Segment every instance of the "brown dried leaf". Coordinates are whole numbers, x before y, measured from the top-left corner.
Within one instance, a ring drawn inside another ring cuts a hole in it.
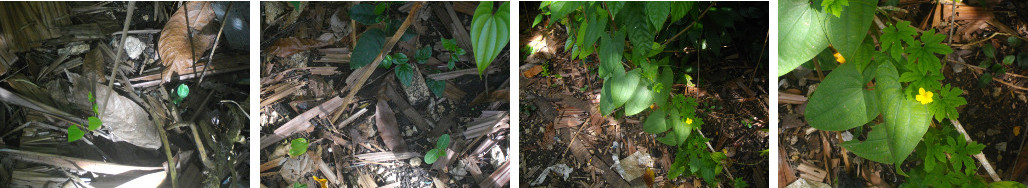
[[[390,150],[394,152],[402,152],[406,151],[406,145],[398,128],[395,114],[385,100],[379,99],[376,105],[376,113],[375,115],[376,125],[383,141]]]
[[[331,44],[330,42],[326,42],[312,39],[301,39],[294,37],[287,38],[282,38],[275,41],[269,48],[270,53],[275,55],[279,57],[287,57],[300,52],[309,50],[313,48],[319,48]]]
[[[215,18],[215,14],[211,6],[211,2],[188,2],[171,16],[162,31],[158,43],[158,53],[162,59],[162,63],[166,68],[162,74],[163,81],[170,81],[171,77],[176,73],[182,74],[193,65],[194,56],[199,59],[203,52],[211,48],[217,32],[216,24],[208,24]],[[186,9],[188,9],[188,24],[187,26]],[[193,36],[188,36],[191,32]]]

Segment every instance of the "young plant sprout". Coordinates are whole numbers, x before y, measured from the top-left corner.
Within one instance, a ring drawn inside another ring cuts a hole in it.
[[[424,157],[424,162],[428,164],[432,164],[435,163],[438,158],[442,156],[446,155],[446,149],[448,146],[450,141],[450,137],[449,134],[444,134],[437,139],[436,146],[435,148],[427,152]]]

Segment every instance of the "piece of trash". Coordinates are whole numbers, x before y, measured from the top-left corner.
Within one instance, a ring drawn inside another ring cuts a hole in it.
[[[565,181],[568,178],[573,169],[564,164],[557,164],[546,168],[543,171],[536,180],[530,182],[530,186],[536,186],[540,184],[545,181],[546,178],[550,173],[552,171],[561,175]]]
[[[853,134],[848,131],[846,131],[842,133],[842,137],[844,141],[849,141],[853,139]]]
[[[506,156],[503,151],[499,146],[500,145],[495,145],[491,148],[490,153],[491,159],[490,161],[493,165],[498,167],[503,165],[502,164],[507,161]]]
[[[831,186],[821,182],[810,181],[806,179],[802,178],[798,179],[787,186],[784,188],[830,188]]]
[[[130,58],[131,59],[136,59],[141,55],[143,51],[146,47],[144,43],[139,40],[138,38],[130,36],[128,36],[125,40],[125,47],[124,45],[125,52]]]
[[[615,164],[620,175],[627,181],[631,181],[642,176],[646,169],[652,167],[654,162],[648,153],[641,151],[637,151],[626,158],[621,160]]]

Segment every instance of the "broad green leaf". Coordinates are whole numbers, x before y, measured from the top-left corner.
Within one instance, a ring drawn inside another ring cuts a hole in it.
[[[94,116],[88,118],[88,130],[93,131],[94,131],[101,127],[102,125],[102,121],[98,118]]]
[[[445,150],[448,146],[450,142],[450,138],[449,134],[443,134],[445,135],[441,135],[437,140],[436,148],[438,149]]]
[[[291,147],[288,154],[292,157],[295,157],[303,154],[307,151],[309,144],[308,146],[308,141],[304,138],[296,138],[291,141]]]
[[[778,76],[785,75],[800,65],[809,60],[828,46],[830,40],[833,45],[845,58],[854,54],[866,35],[871,23],[877,3],[865,1],[854,2],[847,6],[842,8],[842,17],[830,16],[812,6],[808,0],[784,0],[779,2],[778,12],[779,28],[779,35]],[[814,5],[822,4],[820,0],[814,0]]]
[[[635,92],[631,97],[625,104],[625,115],[629,116],[637,114],[650,107],[653,97],[653,93],[648,86],[649,82],[643,79],[638,79],[638,85]]]
[[[667,125],[667,116],[663,109],[656,110],[649,115],[644,123],[644,131],[651,134],[657,134],[662,133],[668,130],[669,128]]]
[[[490,1],[485,1],[480,3],[474,14],[471,27],[471,41],[476,60],[476,64],[480,75],[483,74],[484,70],[488,67],[499,53],[506,47],[509,40],[509,2],[504,2],[494,14],[493,9],[493,3]]]
[[[628,31],[628,39],[630,40],[632,47],[632,57],[643,57],[649,52],[654,38],[654,34],[651,29],[647,18],[644,11],[643,2],[628,2],[623,9],[624,14],[621,15],[617,21],[622,26],[618,29]]]
[[[419,65],[420,64],[424,64],[432,55],[432,51],[431,46],[424,46],[416,52],[415,58]]]
[[[671,19],[670,17],[670,22],[672,23],[676,22],[682,18],[686,15],[692,10],[694,5],[697,2],[687,1],[677,1],[672,4],[670,13]]]
[[[556,19],[562,19],[568,14],[582,6],[583,2],[577,1],[554,1],[549,4],[551,14],[551,18]]]
[[[358,4],[350,8],[349,13],[350,18],[362,24],[369,25],[375,24],[382,21],[382,19],[379,15],[375,14],[376,6],[369,4]]]
[[[636,69],[628,72],[624,74],[616,74],[610,79],[606,80],[606,82],[611,82],[611,90],[612,100],[615,107],[619,107],[625,104],[637,91],[636,89],[639,85],[641,76],[640,74],[640,70]]]
[[[424,162],[428,164],[432,164],[442,155],[439,155],[439,149],[432,149],[426,153],[424,157]]]
[[[599,75],[601,78],[605,78],[613,74],[625,73],[625,69],[621,63],[622,55],[624,51],[624,45],[625,37],[623,31],[617,31],[619,32],[614,32],[612,37],[602,34],[601,37],[599,53],[600,64]]]
[[[1005,65],[1012,65],[1015,61],[1015,56],[1013,55],[1006,55],[1002,61],[1002,63]]]
[[[539,15],[536,15],[534,20],[531,26],[531,27],[535,27],[536,25],[542,21],[543,15],[541,14],[537,14]]]
[[[385,41],[385,35],[382,30],[378,29],[372,29],[365,32],[361,36],[358,40],[357,45],[354,49],[353,55],[351,57],[350,68],[354,70],[369,64],[376,58],[382,49],[384,45]]]
[[[823,7],[823,11],[826,12],[830,13],[836,17],[840,17],[844,7],[849,5],[848,0],[825,0],[821,2],[821,6]]]
[[[432,92],[437,97],[443,97],[445,91],[446,83],[445,81],[431,79],[429,78],[427,79],[426,80],[426,84]]]
[[[927,106],[909,99],[903,96],[895,67],[888,63],[882,63],[879,68],[876,77],[877,83],[875,91],[880,95],[882,114],[884,123],[874,127],[866,140],[862,142],[857,140],[846,142],[841,145],[860,157],[887,164],[902,163],[911,153],[926,132],[931,121]]]
[[[686,124],[685,119],[677,114],[670,114],[671,118],[669,120],[676,137],[676,142],[675,146],[680,145],[686,141],[689,137],[691,133],[692,128]]]
[[[660,84],[664,89],[655,92],[654,101],[657,106],[661,108],[666,108],[667,101],[671,94],[671,88],[673,84],[673,80],[674,74],[670,68],[664,67],[661,72],[658,76],[658,81],[654,84]]]
[[[414,74],[413,71],[414,71],[410,64],[398,64],[394,70],[395,75],[400,82],[405,86],[410,86],[414,78],[413,79]]]
[[[667,19],[672,7],[672,2],[668,1],[650,1],[645,3],[646,14],[650,23],[652,31],[659,32],[664,23]]]
[[[612,15],[613,17],[617,17],[617,16],[622,8],[623,8],[626,2],[624,1],[606,1],[605,4],[606,4],[608,9]]]
[[[617,109],[617,106],[615,106],[612,98],[613,96],[611,95],[612,85],[611,87],[612,82],[608,79],[603,83],[603,87],[601,90],[600,109],[601,113],[605,116],[610,114]]]
[[[85,134],[85,132],[81,130],[78,126],[79,125],[70,125],[67,130],[68,134],[68,142],[73,142],[78,140],[82,138]]]
[[[609,20],[607,17],[606,12],[600,9],[589,7],[587,13],[587,17],[588,27],[586,28],[584,33],[580,33],[581,45],[587,49],[589,49],[585,55],[592,54],[593,46],[598,39],[605,33],[605,27],[608,27],[607,21]]]
[[[982,53],[987,56],[985,57],[991,58],[995,58],[995,47],[991,44],[985,44],[982,48]]]
[[[865,89],[867,79],[856,69],[856,64],[847,63],[839,66],[825,78],[812,94],[808,103],[805,113],[806,119],[811,126],[818,129],[830,131],[840,131],[845,130],[865,124],[878,115],[878,111],[876,108],[878,101],[875,93]]]
[[[1025,185],[1019,182],[1013,181],[1000,181],[998,182],[993,182],[988,185],[991,188],[1022,188],[1026,187]]]

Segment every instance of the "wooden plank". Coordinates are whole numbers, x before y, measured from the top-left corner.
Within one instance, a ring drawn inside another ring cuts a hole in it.
[[[275,130],[273,134],[261,138],[261,149],[262,149],[280,141],[299,130],[306,130],[310,125],[309,120],[315,117],[326,115],[342,106],[342,98],[337,96],[308,111],[303,113],[284,124]]]

